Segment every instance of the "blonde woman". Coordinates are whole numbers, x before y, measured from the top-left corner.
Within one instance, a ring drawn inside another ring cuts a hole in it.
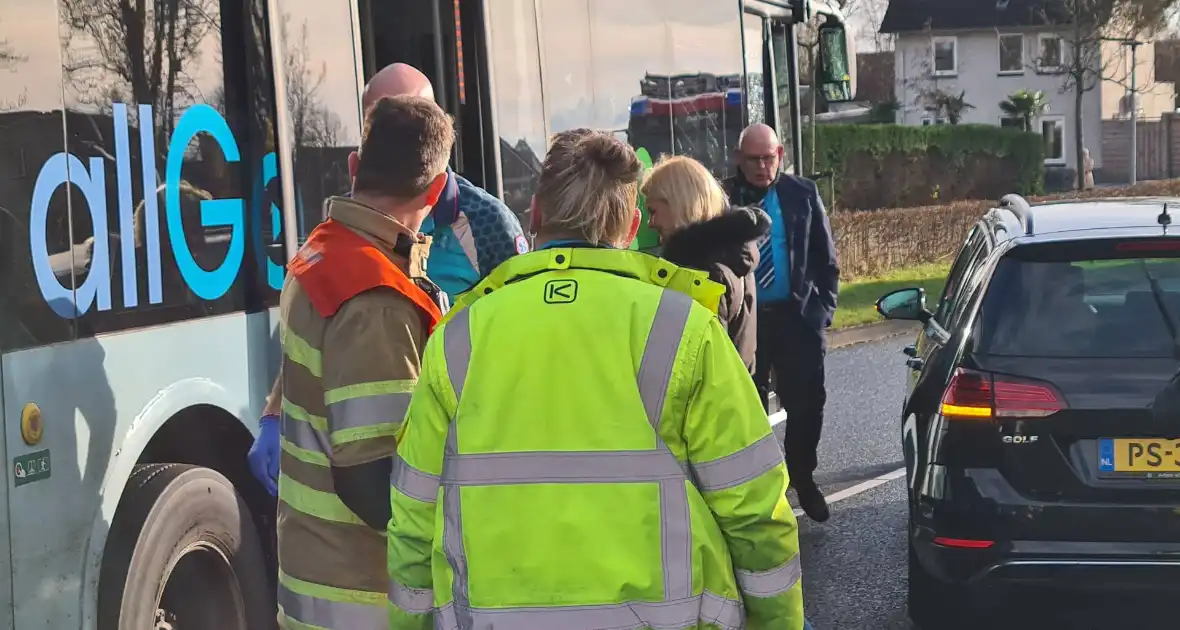
[[[703,165],[690,157],[677,156],[660,159],[641,188],[646,198],[650,227],[659,234],[662,244],[662,257],[678,265],[707,271],[711,279],[724,285],[726,292],[720,303],[718,314],[749,371],[753,375],[757,342],[755,269],[760,261],[757,243],[770,229],[770,218],[758,208],[728,207],[726,196],[719,183]]]

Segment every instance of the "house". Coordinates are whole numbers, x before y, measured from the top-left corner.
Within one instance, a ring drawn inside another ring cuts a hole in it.
[[[962,97],[971,107],[963,109],[961,122],[1021,127],[1022,121],[1005,118],[999,103],[1018,90],[1043,92],[1049,107],[1035,120],[1033,130],[1045,136],[1046,166],[1075,168],[1075,94],[1063,69],[1070,64],[1070,18],[1063,0],[890,0],[879,31],[895,35],[895,89],[902,107],[898,114],[898,123],[917,125],[946,123],[929,104],[939,94]],[[1104,40],[1092,43],[1098,50],[1090,49],[1096,86],[1082,95],[1083,146],[1088,149],[1096,169],[1102,166],[1102,119],[1126,118],[1134,102],[1141,117],[1157,117],[1174,109],[1172,82],[1156,82],[1152,72],[1155,63],[1154,44],[1146,41],[1136,51],[1135,73],[1137,98],[1129,98],[1130,47]]]

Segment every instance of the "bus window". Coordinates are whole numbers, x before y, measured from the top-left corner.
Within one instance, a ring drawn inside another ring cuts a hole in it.
[[[772,22],[770,49],[773,59],[775,74],[775,83],[776,101],[778,108],[779,137],[783,147],[793,147],[793,136],[794,132],[790,105],[795,93],[792,89],[788,70],[789,60],[788,48],[790,44],[787,34],[788,25],[781,22]],[[790,150],[784,153],[784,163],[782,167],[784,171],[792,172],[794,168],[802,168],[793,164],[794,159]]]
[[[502,0],[486,4],[491,53],[492,73],[495,78],[495,104],[497,131],[499,138],[504,201],[520,217],[523,225],[528,225],[527,211],[539,177],[541,164],[546,148],[545,112],[540,72],[541,62],[534,0]]]
[[[51,191],[34,207],[34,195],[41,165],[63,150],[60,58],[56,44],[58,35],[55,2],[19,0],[0,0],[0,101],[0,183],[0,245],[4,250],[0,255],[0,346],[5,352],[72,339],[74,322],[56,316],[39,289],[38,273],[42,282],[54,282],[60,289],[54,306],[68,312],[73,311],[62,297],[72,294],[73,254],[71,250],[66,187]],[[34,233],[42,235],[36,244],[30,237],[30,222],[37,223]],[[35,255],[42,264],[33,265]]]
[[[675,5],[668,0],[596,0],[589,3],[590,19],[583,28],[589,29],[590,45],[591,92],[588,107],[578,106],[577,111],[589,114],[589,125],[600,131],[610,132],[624,136],[637,151],[646,152],[654,160],[674,152],[673,133],[674,104],[670,77],[673,72],[672,42],[667,20]],[[658,239],[647,223],[647,210],[640,202],[644,213],[642,227],[632,247],[645,250],[655,249]],[[543,37],[555,45],[573,25],[560,22],[549,33],[549,11],[545,12]],[[563,86],[552,85],[555,78],[546,65],[545,76],[545,101],[562,96]],[[557,130],[558,110],[549,106],[553,132]]]
[[[763,22],[763,17],[743,13],[743,42],[745,61],[745,75],[747,120],[746,124],[766,123],[765,106],[764,77],[769,75],[765,66]]]
[[[671,33],[675,79],[671,88],[675,111],[672,120],[675,154],[692,156],[721,179],[733,174],[732,150],[743,127],[741,14],[729,3],[707,2],[679,2],[676,10],[667,14]]]
[[[81,336],[171,322],[275,305],[281,280],[282,255],[273,248],[278,229],[271,210],[277,169],[268,155],[274,150],[273,103],[266,43],[256,37],[267,32],[260,4],[244,0],[210,3],[205,0],[181,0],[168,15],[147,8],[130,15],[102,4],[62,0],[59,9],[66,116],[69,187],[50,170],[42,183],[70,193],[76,305]],[[43,297],[52,303],[58,288],[41,282]],[[157,41],[157,34],[184,33]],[[112,32],[135,34],[111,39]],[[56,168],[50,161],[42,169]]]
[[[293,141],[296,202],[298,207],[300,243],[323,218],[323,202],[328,197],[348,192],[351,186],[347,163],[348,155],[358,147],[361,135],[361,115],[358,101],[359,89],[354,43],[356,36],[349,0],[284,0],[271,7],[281,7],[285,64],[286,95]]]

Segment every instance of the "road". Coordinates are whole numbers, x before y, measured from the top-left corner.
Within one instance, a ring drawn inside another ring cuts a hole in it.
[[[817,480],[831,501],[832,517],[819,525],[800,515],[806,609],[816,630],[914,630],[906,612],[906,497],[900,441],[900,417],[905,377],[902,348],[913,341],[911,335],[831,351],[826,364],[828,399]],[[1176,629],[1175,616],[1165,623],[1158,619],[1129,621],[1125,611],[1143,604],[1125,599],[1078,608],[1077,601],[1043,597],[1027,601],[1016,601],[1009,596],[997,599],[997,609],[1007,609],[1005,617],[988,626],[998,628],[1035,628],[1039,630],[1088,630],[1100,628]],[[1114,609],[1115,619],[1100,623],[1095,614],[1101,608]]]

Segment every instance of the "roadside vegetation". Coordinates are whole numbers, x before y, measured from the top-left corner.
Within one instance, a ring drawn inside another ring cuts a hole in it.
[[[883,320],[875,310],[875,303],[882,295],[895,290],[910,287],[922,287],[926,292],[928,305],[932,307],[940,295],[949,269],[949,263],[933,263],[898,269],[875,277],[856,278],[842,283],[839,292],[837,309],[832,328],[837,329],[874,323]]]

